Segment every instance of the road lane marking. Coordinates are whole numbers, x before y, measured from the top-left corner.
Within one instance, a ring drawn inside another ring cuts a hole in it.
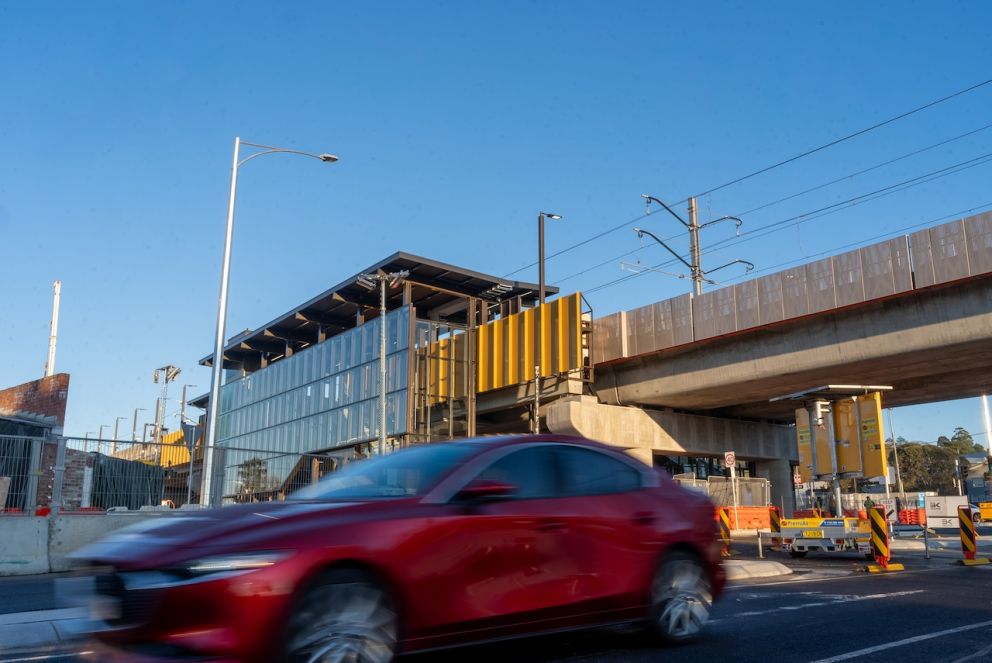
[[[836,663],[872,654],[889,649],[958,633],[992,626],[992,621],[978,623],[918,636],[858,650],[828,658],[816,660],[810,663]]]
[[[59,658],[66,658],[70,656],[79,656],[93,654],[93,651],[79,651],[77,652],[65,652],[57,654],[47,655],[41,655],[29,657],[7,659],[9,658],[0,659],[0,663],[24,663],[38,661],[44,661]]]
[[[989,653],[992,653],[992,645],[991,645],[983,649],[974,653],[955,660],[951,663],[965,663],[969,661],[973,661],[988,660]]]
[[[926,590],[911,590],[907,591],[879,594],[863,595],[822,595],[828,600],[789,606],[782,606],[767,610],[735,613],[733,618],[761,616],[781,612],[795,611],[809,608],[831,606],[845,603],[875,600],[912,595],[924,592]]]

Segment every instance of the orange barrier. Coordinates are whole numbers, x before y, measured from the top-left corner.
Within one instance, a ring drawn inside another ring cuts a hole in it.
[[[925,526],[927,522],[925,509],[917,508],[913,509],[904,509],[899,511],[898,520],[900,524],[909,525],[921,525]]]
[[[778,548],[781,544],[781,537],[779,535],[781,531],[781,515],[777,506],[771,506],[768,508],[770,521],[770,528],[772,535],[771,543],[774,548]]]
[[[729,513],[730,528],[735,530],[744,529],[752,530],[755,529],[770,529],[771,525],[769,507],[745,507],[743,506],[735,508],[732,506],[717,507],[718,515],[721,509]]]

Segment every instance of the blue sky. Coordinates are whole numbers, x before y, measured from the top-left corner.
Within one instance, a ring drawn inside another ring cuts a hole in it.
[[[548,227],[548,254],[641,215],[643,191],[673,202],[990,77],[991,8],[985,3],[803,3],[509,2],[314,2],[0,3],[0,243],[4,255],[0,337],[0,386],[40,377],[45,361],[53,279],[64,281],[57,369],[73,374],[66,432],[81,435],[154,403],[153,368],[171,363],[184,369],[180,379],[206,391],[210,373],[195,362],[211,350],[233,138],[341,155],[333,167],[293,157],[260,159],[241,169],[228,334],[260,324],[398,249],[501,275],[533,262],[535,213],[544,208],[566,216]],[[742,257],[764,269],[967,210],[992,208],[991,165],[982,165],[752,241],[726,245],[703,256],[709,266]],[[992,85],[700,200],[702,219],[738,213],[992,123]],[[744,217],[744,231],[992,152],[992,128]],[[584,292],[627,274],[613,257],[643,246],[627,227],[547,262],[551,283],[607,262],[560,284]],[[975,399],[895,411],[896,434],[930,441],[961,424],[976,434],[983,428]],[[656,273],[589,294],[597,316],[682,293],[688,283]],[[675,222],[660,213],[638,223],[665,237],[676,233]],[[660,248],[645,245],[626,261],[661,262]],[[715,227],[704,234],[704,245],[733,236],[732,227]],[[515,276],[535,281],[533,267]]]

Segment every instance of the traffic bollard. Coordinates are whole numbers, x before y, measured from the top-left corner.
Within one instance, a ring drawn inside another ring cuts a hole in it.
[[[989,558],[976,558],[978,536],[975,527],[971,508],[967,506],[958,506],[959,529],[963,559],[958,561],[958,563],[968,566],[990,564]]]
[[[778,507],[773,506],[769,507],[770,523],[770,527],[772,534],[771,541],[772,547],[778,549],[781,545],[781,539],[778,535],[781,531],[781,514],[779,511]]]
[[[870,540],[871,548],[876,564],[866,566],[867,571],[874,573],[905,570],[902,564],[891,563],[891,552],[885,511],[884,507],[873,507],[869,509],[870,533]]]
[[[764,560],[762,541],[762,533],[760,529],[756,529],[759,558]]]
[[[730,558],[731,552],[730,548],[731,544],[731,536],[729,508],[725,507],[718,507],[718,519],[720,536],[723,546],[721,552],[721,556]]]

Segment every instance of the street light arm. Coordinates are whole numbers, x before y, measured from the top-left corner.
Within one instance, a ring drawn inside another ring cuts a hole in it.
[[[247,162],[257,157],[274,153],[283,153],[294,154],[311,158],[324,162],[333,162],[338,160],[337,156],[329,154],[322,154],[320,155],[296,150],[281,148],[272,148],[270,147],[262,151],[254,153],[236,163],[238,168]],[[258,146],[250,143],[242,142],[243,145],[250,145],[258,147],[267,147],[265,146]]]
[[[743,222],[740,218],[732,216],[723,216],[723,217],[707,222],[701,225],[700,228],[705,228],[712,225],[725,221],[735,221],[735,228],[739,235],[739,229]]]
[[[641,197],[645,199],[649,208],[652,201],[660,205],[686,227],[690,227],[690,224],[683,219],[665,203],[658,198],[645,194],[641,194]],[[647,212],[650,213],[650,208]]]
[[[637,233],[638,237],[642,237],[643,235],[647,235],[653,239],[668,251],[691,271],[694,273],[695,271],[690,263],[688,263],[685,259],[672,249],[663,241],[650,231],[635,227],[634,230]]]
[[[736,259],[732,261],[720,266],[713,269],[701,273],[705,274],[709,274],[738,263],[746,265],[746,272],[749,272],[754,269],[754,264],[748,261],[740,259]]]

